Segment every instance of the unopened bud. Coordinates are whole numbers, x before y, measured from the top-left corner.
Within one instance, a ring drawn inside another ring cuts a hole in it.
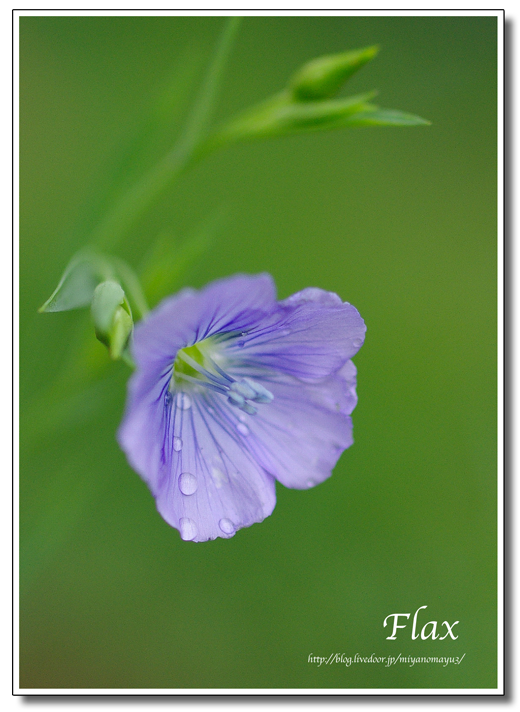
[[[106,345],[113,359],[119,359],[127,343],[133,327],[133,321],[128,309],[123,289],[116,281],[108,280],[99,284],[95,289],[91,305],[91,312],[94,323],[97,338]]]
[[[295,100],[300,101],[314,101],[326,99],[335,96],[347,79],[365,64],[374,58],[378,51],[378,46],[372,46],[363,49],[315,58],[304,65],[293,77],[289,85]]]

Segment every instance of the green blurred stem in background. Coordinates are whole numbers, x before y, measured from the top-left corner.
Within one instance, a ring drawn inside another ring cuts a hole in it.
[[[226,64],[241,21],[241,17],[231,17],[226,23],[201,89],[185,128],[175,147],[146,174],[127,192],[95,230],[92,236],[92,243],[102,249],[113,249],[137,220],[196,160],[202,158],[204,154],[195,150],[209,123]]]

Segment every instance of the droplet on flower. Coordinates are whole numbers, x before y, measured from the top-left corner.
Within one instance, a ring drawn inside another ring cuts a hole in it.
[[[317,484],[311,479],[309,479],[308,481],[307,479],[306,486],[309,488],[311,488],[315,486]]]
[[[359,338],[355,338],[352,343],[355,348],[359,348],[361,347],[363,343],[363,339]]]
[[[235,533],[235,527],[233,523],[230,519],[226,518],[222,518],[219,522],[219,526],[223,533],[230,535]]]
[[[282,337],[283,336],[287,336],[291,333],[290,329],[286,329],[281,332]]]
[[[213,466],[211,470],[211,474],[217,488],[220,489],[228,480],[226,474],[218,467]]]
[[[197,489],[197,481],[194,475],[190,473],[186,472],[181,474],[178,481],[179,488],[182,493],[187,496],[193,495]]]
[[[168,407],[171,405],[173,398],[172,399],[172,395],[168,390],[165,394],[164,399],[165,406]]]
[[[246,436],[250,433],[248,426],[241,422],[236,423],[236,428],[242,435]]]
[[[190,541],[194,539],[197,535],[198,531],[197,527],[195,523],[192,519],[188,518],[181,518],[179,522],[180,532],[181,538],[185,541]]]
[[[185,393],[177,393],[176,400],[176,406],[182,410],[190,409],[192,403],[191,398]]]
[[[182,448],[183,444],[182,439],[178,437],[174,437],[173,442],[173,447],[174,451],[179,452]]]
[[[241,340],[237,342],[238,347],[240,348],[244,347],[245,343],[245,341],[243,340]]]

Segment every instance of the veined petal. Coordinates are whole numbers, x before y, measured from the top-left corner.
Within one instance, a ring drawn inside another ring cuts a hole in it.
[[[265,471],[243,444],[243,436],[240,432],[240,411],[232,408],[217,396],[210,394],[199,394],[188,401],[177,401],[175,397],[143,403],[126,418],[119,431],[119,441],[133,466],[148,484],[155,498],[158,511],[169,524],[178,529],[184,540],[205,541],[219,537],[228,538],[239,529],[261,521],[272,512],[276,502],[274,478]]]
[[[320,289],[308,288],[279,303],[276,310],[251,329],[244,340],[240,357],[243,370],[264,367],[291,375],[305,381],[311,382],[325,378],[334,373],[356,354],[364,342],[366,326],[357,309],[348,303],[343,303],[337,295]],[[237,348],[233,344],[229,348]]]
[[[351,414],[357,402],[356,389],[356,367],[349,360],[339,372],[318,384],[304,384],[291,376],[265,383],[274,395],[273,401],[259,411],[256,416],[248,418],[245,424],[250,432],[247,445],[261,466],[287,487],[301,489],[312,487],[329,477],[341,453],[353,443]]]
[[[216,281],[200,291],[189,289],[182,290],[178,295],[165,299],[144,321],[137,325],[134,334],[133,354],[137,364],[169,363],[173,360],[178,349],[197,343],[212,335],[225,332],[247,330],[256,325],[267,315],[272,312],[276,305],[276,291],[272,278],[267,273],[258,275],[237,275],[233,277]]]

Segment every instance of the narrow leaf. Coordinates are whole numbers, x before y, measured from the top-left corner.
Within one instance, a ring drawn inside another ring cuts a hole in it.
[[[415,115],[402,112],[398,110],[384,109],[377,109],[359,112],[348,117],[345,123],[354,126],[408,126],[431,125],[431,122]]]

